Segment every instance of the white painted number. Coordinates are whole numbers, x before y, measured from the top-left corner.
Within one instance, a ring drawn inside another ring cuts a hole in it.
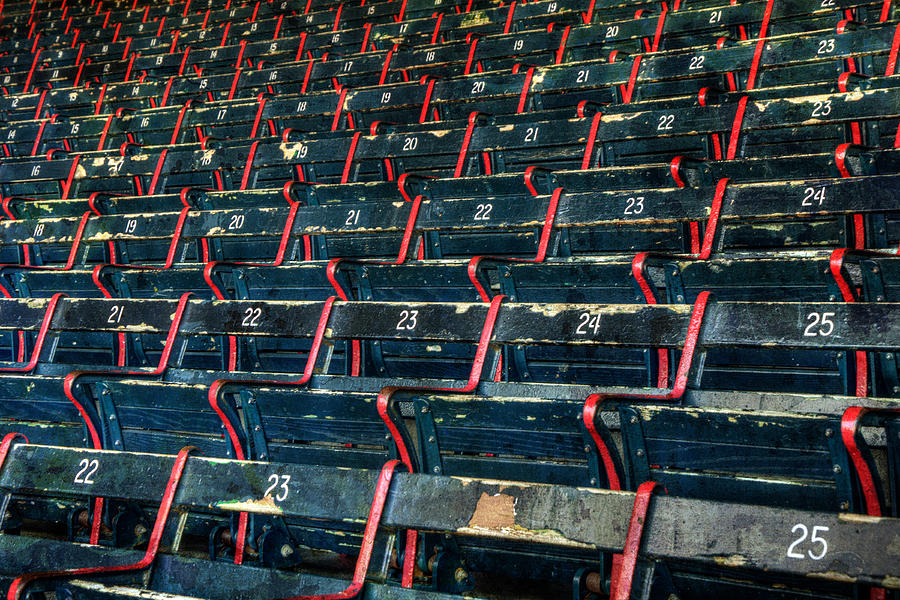
[[[825,187],[813,188],[815,187],[807,187],[804,191],[804,196],[801,205],[805,207],[816,205],[814,201],[817,201],[817,205],[821,206],[825,198]]]
[[[130,219],[126,222],[125,233],[132,233],[136,230],[137,221],[136,219]]]
[[[92,478],[99,468],[99,463],[97,459],[87,460],[89,459],[82,459],[79,463],[80,470],[77,473],[74,479],[74,483],[77,483],[90,485],[94,484],[94,480]]]
[[[579,319],[579,323],[575,333],[578,335],[586,335],[589,329],[592,330],[595,335],[598,333],[600,325],[600,314],[593,314],[586,312],[580,314]]]
[[[290,475],[279,475],[274,473],[268,477],[269,486],[265,491],[264,496],[268,496],[277,490],[279,491],[273,496],[275,500],[280,502],[285,500],[288,497],[289,489],[288,485],[291,479]]]
[[[811,114],[812,117],[823,117],[828,115],[831,111],[831,100],[827,100],[823,101],[816,101],[814,104],[814,108]]]
[[[229,222],[228,229],[231,230],[237,230],[242,228],[245,220],[244,215],[239,214],[237,215],[232,215]]]
[[[113,324],[120,323],[123,312],[123,305],[114,305],[111,310],[110,316],[108,318],[107,323]]]
[[[835,316],[835,312],[828,312],[818,313],[814,312],[807,315],[806,319],[810,322],[804,330],[804,337],[828,336],[832,334],[834,330],[834,323],[831,319]]]
[[[345,225],[349,226],[358,224],[358,221],[360,212],[357,208],[348,210],[348,215],[346,220]]]
[[[609,26],[606,31],[605,38],[611,38],[617,36],[619,32],[619,26]]]
[[[418,145],[418,137],[405,137],[402,151],[411,151],[416,149]]]
[[[629,197],[627,200],[626,207],[624,211],[624,215],[634,215],[642,213],[644,209],[644,204],[643,204],[645,197],[643,196],[637,196],[635,197]]]
[[[588,79],[590,73],[588,69],[583,69],[578,71],[576,81],[576,83],[586,83]]]
[[[396,329],[401,331],[406,330],[414,330],[417,325],[417,316],[419,311],[415,310],[405,310],[400,313],[400,319],[396,325]]]
[[[490,220],[490,214],[492,210],[492,204],[488,203],[485,204],[479,203],[476,208],[477,208],[474,218],[477,222],[478,220],[485,221]]]
[[[708,21],[709,24],[714,24],[722,21],[722,10],[717,10],[710,13],[710,17]]]
[[[671,114],[669,115],[662,115],[659,120],[657,130],[672,130],[672,125],[675,119],[675,115]]]
[[[834,44],[835,40],[832,38],[825,40],[820,40],[817,52],[818,55],[832,53],[834,50]]]
[[[527,143],[536,142],[539,130],[539,127],[535,126],[536,127],[531,127],[527,128],[526,134],[524,140]]]
[[[485,81],[474,81],[470,94],[479,94],[483,92],[485,88]]]
[[[689,70],[697,70],[701,69],[705,60],[705,56],[701,55],[692,57],[690,61]]]
[[[261,316],[261,308],[247,308],[244,314],[245,314],[244,318],[242,321],[242,326],[247,327],[257,327],[259,324],[259,319]]]
[[[818,535],[829,531],[829,527],[819,526],[813,526],[811,536],[806,525],[797,523],[799,524],[794,525],[791,531],[794,535],[799,532],[800,536],[789,546],[786,554],[788,558],[805,559],[807,556],[813,560],[820,560],[826,556],[828,549],[828,545],[826,540]],[[809,534],[809,544],[818,544],[821,548],[819,552],[814,553],[812,549],[808,549],[805,555],[795,548],[805,541]]]

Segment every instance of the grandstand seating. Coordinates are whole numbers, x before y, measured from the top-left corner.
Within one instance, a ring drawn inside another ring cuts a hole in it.
[[[900,330],[900,10],[887,0],[5,0],[0,5],[0,587],[10,599],[472,598],[885,600],[900,598]]]

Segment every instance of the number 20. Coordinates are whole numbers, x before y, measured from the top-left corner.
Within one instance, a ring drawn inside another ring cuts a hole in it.
[[[228,230],[238,230],[242,228],[245,220],[244,215],[231,215],[228,227]]]

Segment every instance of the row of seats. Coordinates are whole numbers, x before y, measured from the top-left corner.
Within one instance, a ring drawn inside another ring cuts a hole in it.
[[[900,21],[891,0],[627,0],[364,0],[182,1],[18,1],[0,4],[0,483],[0,581],[9,598],[473,598],[745,598],[886,600],[900,595],[900,368],[900,256],[900,114],[896,71]]]

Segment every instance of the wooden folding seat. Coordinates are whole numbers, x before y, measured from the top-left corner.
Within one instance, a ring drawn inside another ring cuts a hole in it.
[[[127,495],[155,512],[160,489],[167,489],[173,505],[192,511],[215,512],[233,508],[226,502],[216,502],[214,493],[192,483],[201,476],[209,482],[233,480],[236,495],[250,499],[265,497],[266,477],[274,467],[279,482],[284,479],[288,493],[278,502],[285,514],[344,521],[369,519],[369,539],[380,540],[376,547],[382,548],[406,527],[430,530],[440,533],[453,531],[472,518],[481,497],[510,497],[516,506],[515,522],[530,532],[549,529],[564,532],[555,537],[511,533],[510,528],[478,518],[465,532],[480,538],[494,537],[521,545],[522,549],[565,546],[560,537],[582,541],[586,546],[609,550],[621,550],[628,530],[645,538],[647,546],[655,549],[661,524],[693,510],[707,521],[729,525],[713,544],[723,554],[732,554],[739,542],[749,565],[765,565],[774,572],[795,573],[814,564],[804,553],[804,559],[774,559],[748,540],[781,548],[782,538],[789,535],[790,522],[819,523],[815,541],[800,546],[818,557],[823,541],[831,548],[850,547],[863,558],[857,566],[839,568],[867,582],[886,580],[891,558],[861,545],[859,527],[883,540],[882,547],[889,547],[893,532],[893,518],[852,526],[830,514],[698,501],[659,496],[652,499],[654,509],[643,526],[593,528],[591,536],[582,533],[581,521],[540,508],[548,503],[581,502],[590,515],[601,511],[628,516],[637,495],[623,492],[598,493],[566,487],[398,474],[379,487],[377,506],[382,507],[381,497],[388,488],[395,499],[384,502],[384,511],[372,512],[369,495],[358,490],[375,490],[378,472],[366,470],[338,471],[300,466],[251,464],[246,466],[180,454],[176,461],[159,455],[124,453],[86,453],[21,444],[13,447],[4,466],[4,484],[18,496],[72,494],[83,500],[91,493]],[[169,509],[167,500],[155,516],[154,538],[162,539],[164,552],[103,549],[79,548],[80,562],[71,557],[72,549],[65,542],[4,536],[5,574],[7,582],[27,570],[34,553],[43,552],[58,556],[58,565],[98,566],[103,570],[114,564],[140,565],[104,576],[108,587],[100,587],[91,575],[75,571],[55,580],[32,578],[17,584],[19,588],[68,590],[80,598],[123,597],[147,586],[140,560],[155,565],[149,588],[182,591],[185,580],[178,576],[196,561],[173,554]],[[234,597],[235,591],[252,590],[282,597],[299,588],[304,594],[340,590],[347,582],[308,575],[257,578],[258,571],[217,562],[207,566],[206,596],[216,598]],[[98,461],[91,486],[65,481],[54,472],[35,473],[26,462],[37,459],[70,461],[78,472],[78,460]],[[645,573],[645,559],[682,558],[689,546],[706,540],[695,525],[688,536],[687,525],[679,527],[679,542],[660,550],[644,550],[639,561],[628,558],[626,572]],[[379,590],[406,598],[399,585],[379,583],[379,575],[366,582],[360,574],[357,585],[379,598]],[[144,467],[148,479],[160,483],[156,491],[146,484],[123,489],[121,474]],[[426,509],[433,496],[425,492],[437,486],[448,503],[440,515]],[[310,498],[312,494],[335,497],[340,502],[330,510]],[[751,533],[733,525],[741,518],[759,524]],[[713,565],[713,559],[691,556],[694,565]],[[417,597],[442,598],[440,593],[416,590]],[[615,588],[633,588],[617,576]],[[375,565],[364,559],[360,564],[366,572]],[[382,527],[386,537],[375,536],[376,526]],[[740,568],[724,567],[726,573],[740,573]],[[294,481],[307,481],[303,489],[296,489]],[[637,497],[649,497],[652,492],[645,488]],[[386,573],[384,565],[373,572]],[[256,503],[245,503],[256,512]],[[634,584],[642,588],[640,575]]]

